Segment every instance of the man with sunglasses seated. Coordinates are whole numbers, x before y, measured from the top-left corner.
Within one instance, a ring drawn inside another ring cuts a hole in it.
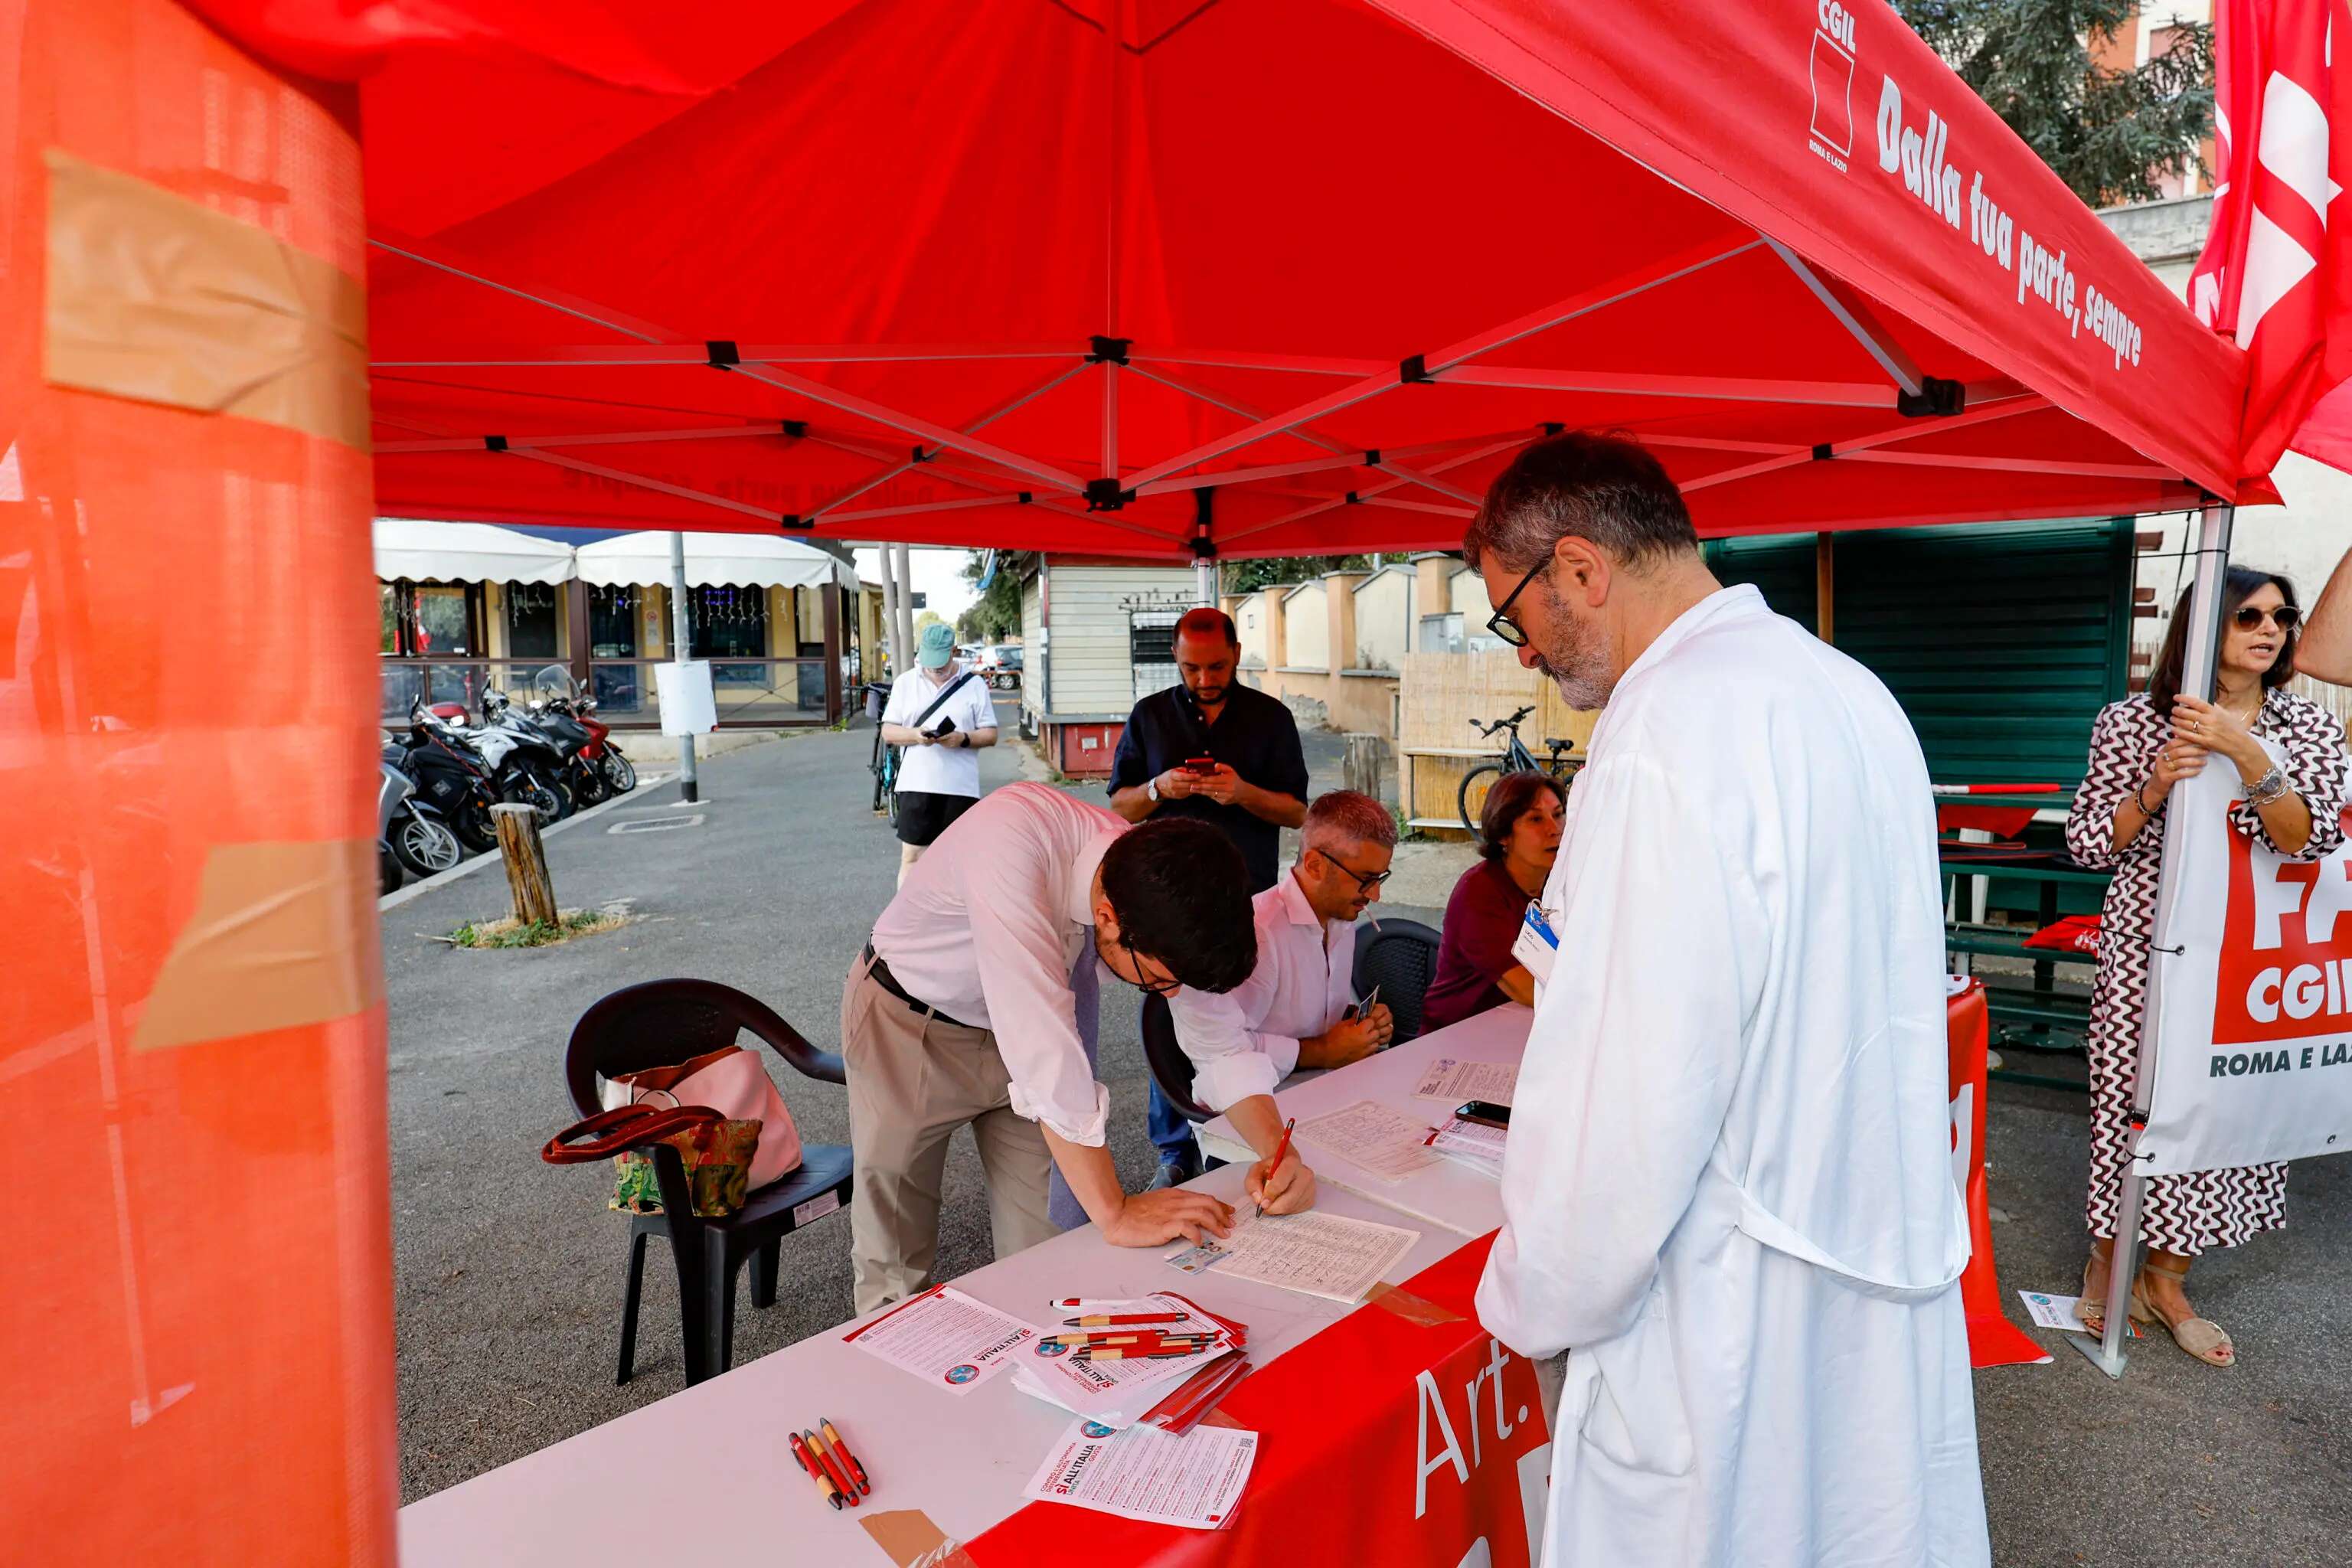
[[[1358,1010],[1351,989],[1356,921],[1380,896],[1396,843],[1395,819],[1386,808],[1360,792],[1334,791],[1316,798],[1304,818],[1301,857],[1286,876],[1252,899],[1257,957],[1250,978],[1231,991],[1217,994],[1186,986],[1169,997],[1179,1040],[1195,1065],[1195,1096],[1216,1110],[1270,1091],[1295,1070],[1335,1068],[1360,1059],[1391,1042],[1395,1026],[1385,1003]]]

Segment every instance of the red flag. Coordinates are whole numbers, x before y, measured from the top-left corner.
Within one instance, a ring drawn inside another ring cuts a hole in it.
[[[2189,302],[2201,320],[2247,351],[2249,383],[2242,432],[2244,472],[2265,474],[2289,447],[2345,470],[2352,468],[2352,248],[2341,232],[2329,229],[2333,202],[2352,179],[2352,136],[2334,138],[2331,123],[2352,82],[2332,70],[2332,31],[2336,20],[2352,21],[2347,0],[2223,0],[2216,8],[2216,114],[2218,179],[2212,228],[2190,278]]]

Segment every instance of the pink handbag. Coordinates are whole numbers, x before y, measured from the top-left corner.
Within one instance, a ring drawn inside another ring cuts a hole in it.
[[[761,1126],[748,1180],[748,1188],[754,1192],[799,1168],[803,1161],[802,1142],[789,1112],[757,1053],[730,1045],[679,1064],[646,1069],[605,1080],[600,1090],[600,1104],[609,1109],[638,1103],[651,1097],[679,1106],[706,1105],[727,1119],[757,1121]]]

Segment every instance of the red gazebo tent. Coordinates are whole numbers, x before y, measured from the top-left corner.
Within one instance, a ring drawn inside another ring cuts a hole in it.
[[[373,889],[369,512],[1025,547],[1165,559],[1450,545],[1492,469],[1547,425],[1624,426],[1663,452],[1710,534],[2133,512],[2267,496],[2240,461],[2243,369],[1893,16],[1824,0],[0,0],[0,595],[9,817],[33,851],[0,869],[25,976],[0,1053],[13,1089],[0,1124],[47,1195],[41,1256],[10,1293],[20,1322],[73,1324],[75,1353],[28,1360],[8,1405],[37,1458],[10,1480],[27,1555],[388,1561],[394,1500],[383,1021]]]
[[[1896,18],[1828,4],[1566,5],[1417,0],[900,0],[593,10],[546,1],[368,7],[366,36],[341,7],[207,0],[198,7],[291,62],[360,76],[370,233],[370,353],[378,506],[387,512],[506,521],[784,530],[803,535],[1185,556],[1203,535],[1223,554],[1447,546],[1491,472],[1546,425],[1623,426],[1663,451],[1707,533],[2152,511],[2234,493],[2242,366]],[[444,48],[411,45],[457,12],[470,32]]]

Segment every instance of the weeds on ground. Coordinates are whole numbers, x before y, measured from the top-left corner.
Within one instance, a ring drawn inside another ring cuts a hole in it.
[[[500,949],[541,947],[605,931],[625,923],[626,917],[614,910],[562,910],[555,922],[539,921],[524,924],[511,918],[488,921],[468,921],[441,940],[455,947],[473,949]]]

